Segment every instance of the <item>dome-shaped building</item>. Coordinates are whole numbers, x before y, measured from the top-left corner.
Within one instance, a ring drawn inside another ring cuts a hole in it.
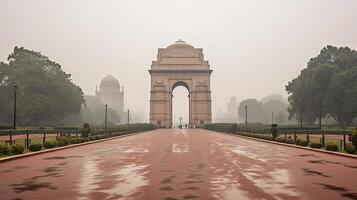
[[[124,103],[124,88],[120,86],[119,82],[117,79],[110,75],[107,76],[101,80],[99,87],[99,92],[97,88],[96,89],[95,95],[105,104],[106,104],[119,115],[122,115],[123,111]]]
[[[113,87],[120,88],[120,85],[118,80],[112,76],[110,75],[107,76],[101,80],[100,84],[100,88],[107,87]]]
[[[191,45],[180,39],[180,40],[177,41],[173,44],[167,47],[168,48],[193,48],[191,49],[195,48]]]

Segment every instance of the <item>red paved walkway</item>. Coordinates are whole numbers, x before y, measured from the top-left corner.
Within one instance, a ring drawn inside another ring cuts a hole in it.
[[[35,156],[7,162],[0,164],[0,199],[147,199],[151,200],[163,199],[272,199],[357,199],[357,160],[353,159],[260,142],[209,131],[196,129],[161,129],[137,135]]]

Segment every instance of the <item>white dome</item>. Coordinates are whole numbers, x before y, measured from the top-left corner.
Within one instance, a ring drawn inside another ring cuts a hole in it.
[[[100,84],[100,88],[105,87],[120,87],[119,81],[117,79],[110,75],[107,76],[101,80]]]
[[[167,47],[168,48],[193,48],[193,46],[180,39],[180,40],[177,41],[173,44]]]

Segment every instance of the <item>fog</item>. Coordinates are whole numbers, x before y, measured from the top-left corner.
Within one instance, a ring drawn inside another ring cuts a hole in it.
[[[219,110],[224,111],[231,96],[236,96],[239,101],[253,97],[259,100],[265,96],[272,94],[281,94],[286,96],[285,85],[298,74],[310,58],[316,56],[325,45],[344,46],[357,49],[357,1],[353,0],[245,0],[220,1],[160,0],[156,1],[116,0],[97,1],[81,0],[52,1],[42,0],[1,0],[0,5],[0,61],[4,61],[16,45],[41,52],[53,60],[61,64],[65,71],[72,74],[73,81],[81,87],[86,94],[94,94],[95,88],[106,75],[110,74],[117,78],[125,90],[125,108],[148,115],[149,107],[150,76],[148,72],[152,61],[156,59],[157,49],[166,47],[180,38],[197,48],[203,48],[205,58],[210,64],[213,70],[211,81],[213,118]],[[175,118],[188,116],[187,90],[180,86],[175,93],[174,102]]]

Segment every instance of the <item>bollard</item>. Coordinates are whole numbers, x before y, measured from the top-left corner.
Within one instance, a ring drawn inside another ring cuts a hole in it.
[[[322,135],[322,147],[325,147],[325,137],[323,132]]]
[[[29,132],[27,129],[26,136],[26,149],[30,148],[29,147]]]
[[[9,134],[10,138],[10,145],[14,144],[13,143],[12,138],[12,131],[10,131],[10,136]]]
[[[294,143],[296,143],[296,139],[297,135],[296,137],[296,131],[294,131]]]
[[[286,142],[287,139],[287,134],[286,130],[284,134],[285,140]]]
[[[310,142],[309,137],[309,132],[307,130],[306,135],[306,140],[309,145],[309,140]]]
[[[340,149],[342,150],[343,145],[343,141],[341,140],[340,140]],[[343,148],[343,150],[344,150],[344,149]]]
[[[45,144],[46,138],[46,133],[44,133],[43,136],[43,146]]]
[[[345,151],[346,143],[346,134],[344,130],[343,132],[343,148]]]

